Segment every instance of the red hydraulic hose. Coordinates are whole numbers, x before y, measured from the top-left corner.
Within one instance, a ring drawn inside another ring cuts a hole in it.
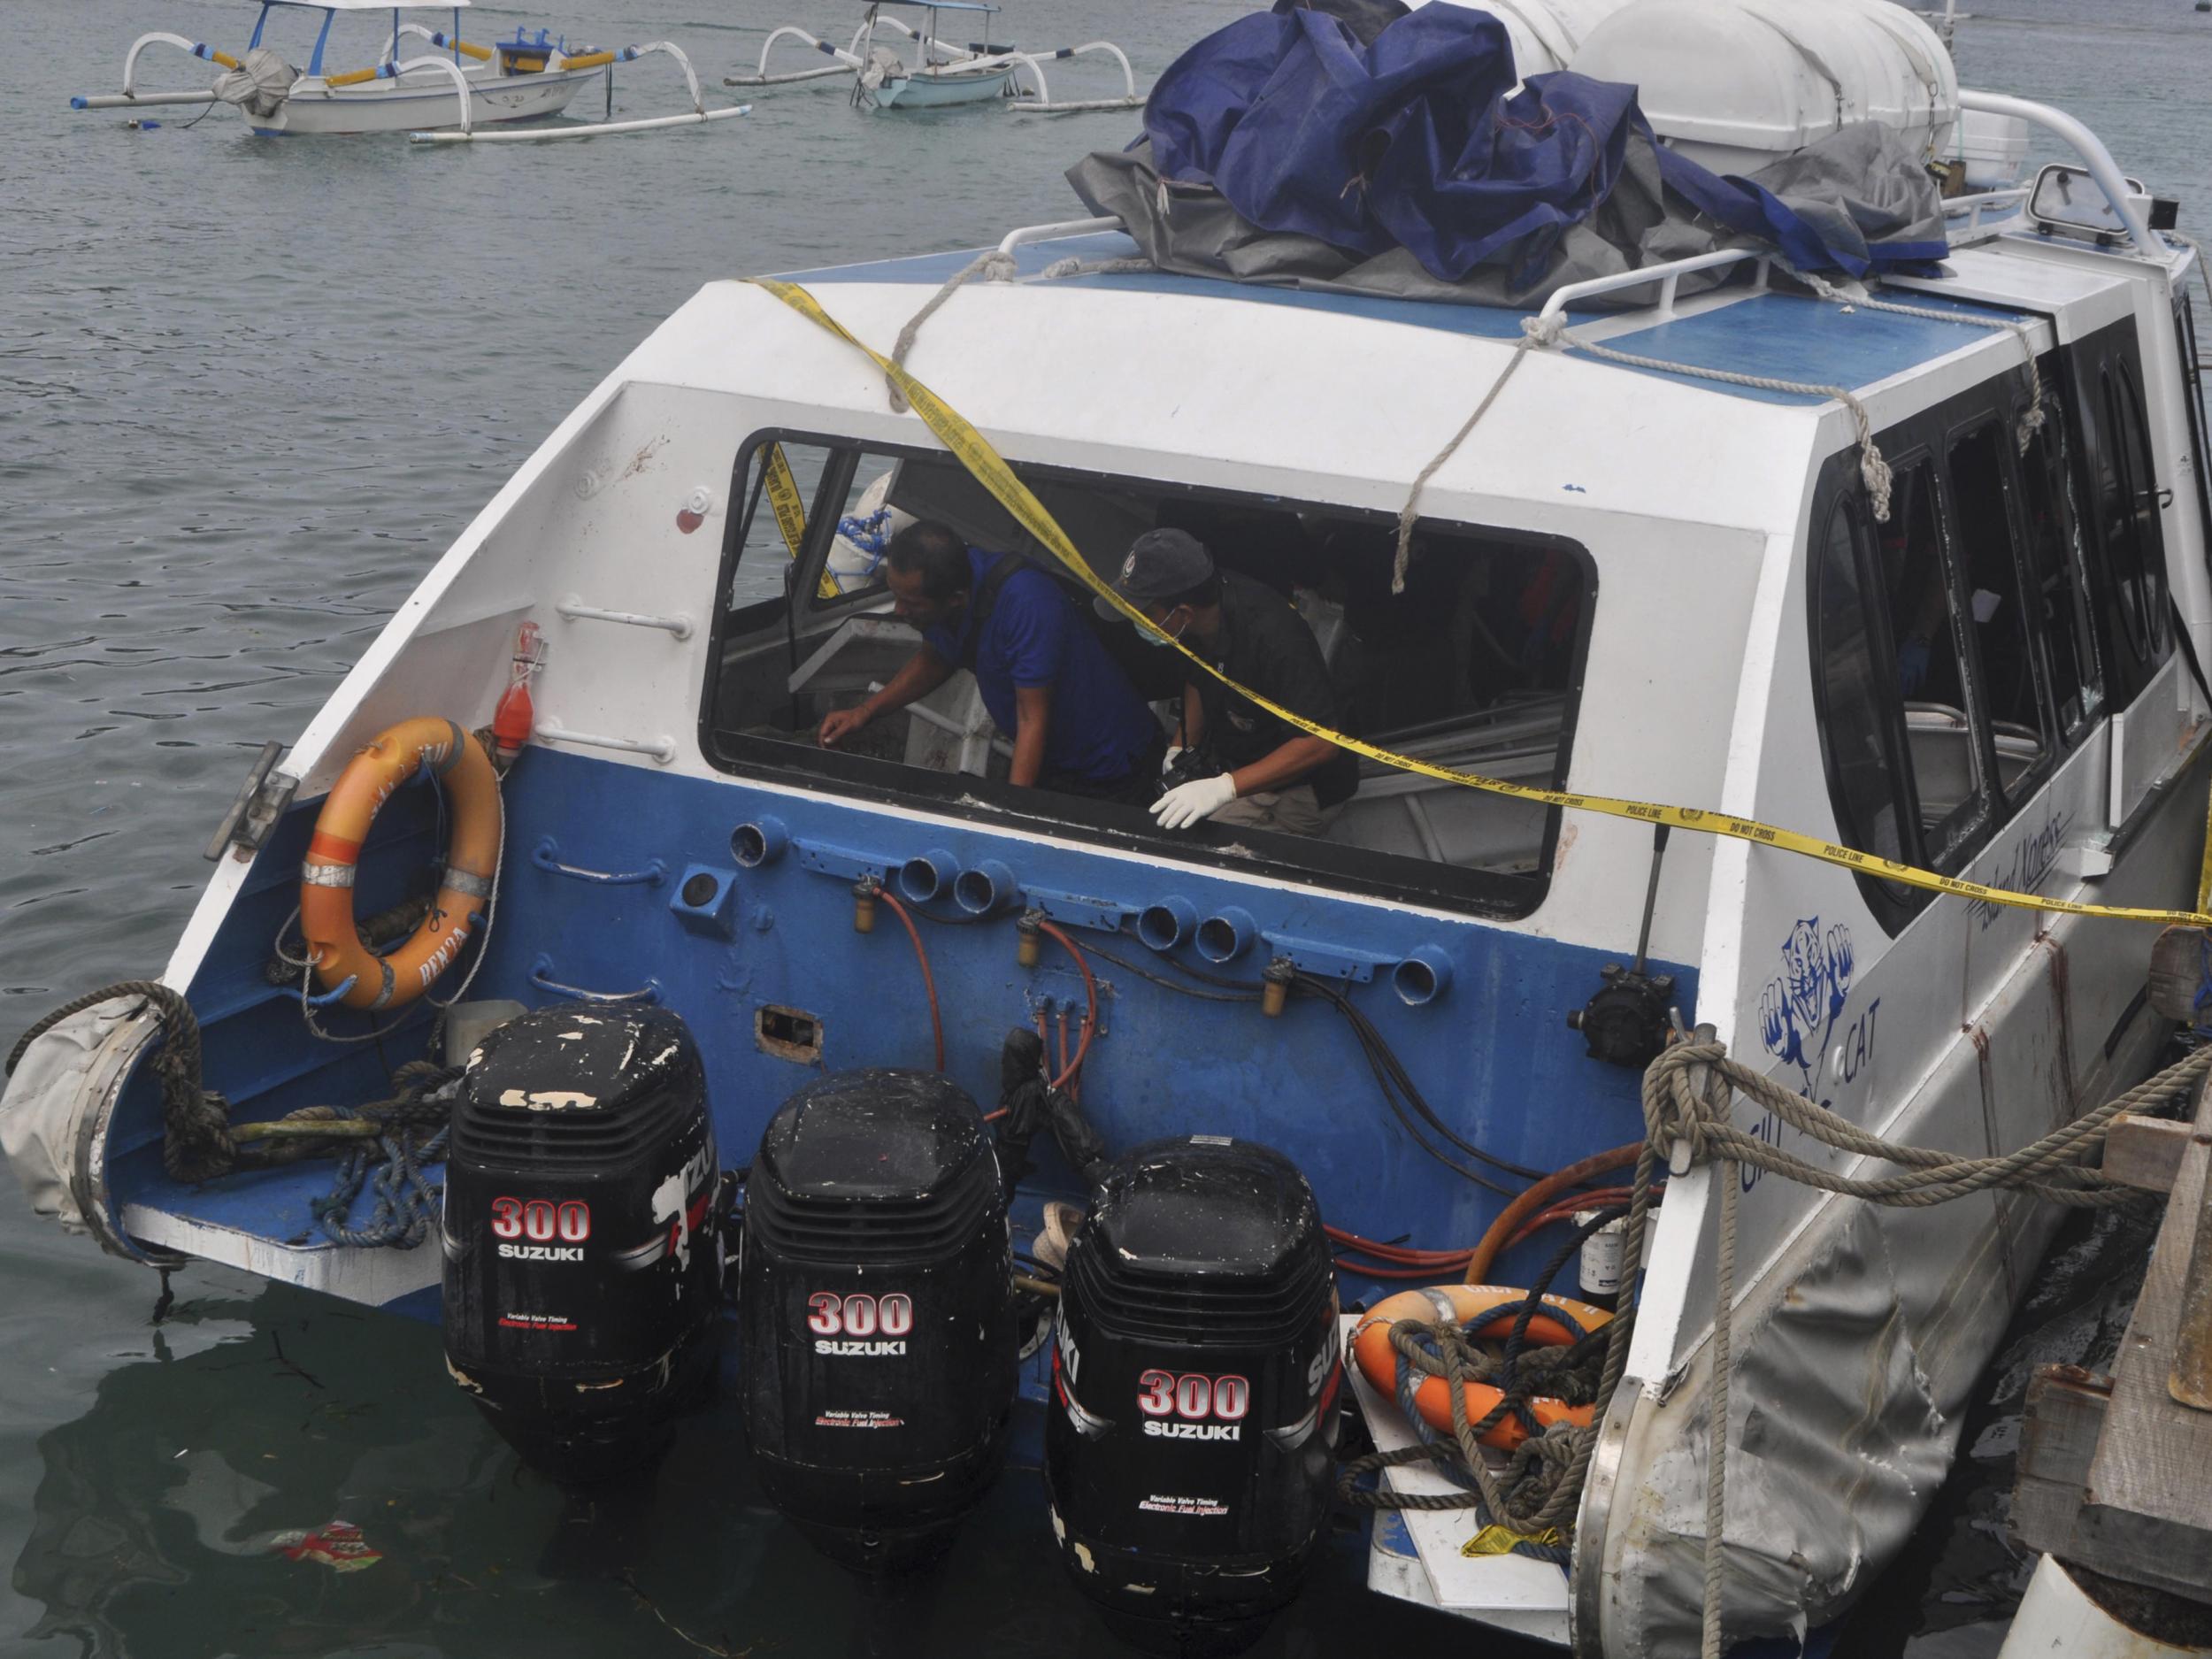
[[[935,1069],[941,1072],[945,1070],[945,1048],[941,1012],[932,970],[923,941],[905,905],[886,887],[879,887],[875,895],[887,903],[904,927],[910,940],[919,967],[927,998],[935,1049]]]
[[[1633,1197],[1632,1187],[1595,1188],[1554,1203],[1522,1224],[1504,1248],[1512,1248],[1545,1228],[1571,1219],[1576,1215],[1592,1210],[1627,1206]]]

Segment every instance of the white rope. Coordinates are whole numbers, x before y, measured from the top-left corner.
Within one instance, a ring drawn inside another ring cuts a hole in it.
[[[1158,269],[1149,258],[1135,256],[1087,261],[1071,255],[1051,263],[1040,273],[1043,279],[1051,280],[1087,275],[1151,273]]]
[[[1795,273],[1821,298],[1839,304],[1847,311],[1856,307],[1926,319],[2011,331],[2022,345],[2030,386],[2030,401],[2015,428],[2017,450],[2024,454],[2047,419],[2043,386],[2031,334],[2033,324],[2013,319],[1989,317],[1878,299],[1871,296],[1853,297],[1815,274]]]
[[[889,358],[895,367],[902,368],[923,325],[941,308],[956,289],[978,275],[993,281],[1010,281],[1016,273],[1016,263],[1012,254],[994,249],[980,255],[949,280],[901,330]],[[894,413],[907,413],[909,405],[891,377],[886,377],[890,408]]]
[[[1886,524],[1891,512],[1892,472],[1873,437],[1870,419],[1863,403],[1849,389],[1839,385],[1796,381],[1645,357],[1618,350],[1569,333],[1560,319],[1532,316],[1522,319],[1523,337],[1511,359],[1464,424],[1418,473],[1400,513],[1391,592],[1402,594],[1419,497],[1427,482],[1470,436],[1532,346],[1555,346],[1626,366],[1785,394],[1832,398],[1842,403],[1853,419],[1861,455],[1861,473],[1876,521]],[[2039,379],[2034,403],[2022,419],[2022,428],[2030,430],[2042,419]],[[1831,288],[1822,297],[1843,301],[1840,292]],[[1930,311],[1931,315],[1951,320],[1950,313]],[[1909,311],[1918,308],[1882,307]]]
[[[1853,419],[1861,453],[1861,472],[1876,522],[1887,523],[1891,511],[1892,472],[1875,441],[1866,406],[1851,390],[1839,385],[1795,381],[1639,356],[1594,342],[1568,333],[1558,319],[1524,318],[1524,332],[1541,343],[1555,344],[1627,366],[1684,375],[1753,388],[1795,395],[1825,396],[1842,403]]]
[[[1525,337],[1517,345],[1509,362],[1466,421],[1417,475],[1399,517],[1390,590],[1394,596],[1403,592],[1409,556],[1410,539],[1417,518],[1419,497],[1426,484],[1463,442],[1490,409],[1519,365],[1535,346],[1546,342],[1539,337],[1534,319],[1524,319]]]

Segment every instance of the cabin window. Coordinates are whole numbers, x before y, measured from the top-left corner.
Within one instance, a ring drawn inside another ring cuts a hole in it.
[[[2063,413],[2047,389],[2047,418],[2019,459],[2023,513],[2028,544],[2029,604],[2061,733],[2070,743],[2077,740],[2103,704],[2103,692],[2093,627],[2086,602],[2086,562],[2071,493]]]
[[[1970,718],[1962,646],[1962,626],[1948,572],[1933,457],[1924,457],[1895,470],[1891,518],[1877,537],[1878,592],[1886,599],[1898,687],[1904,706],[1909,768],[1926,856],[1939,869],[1955,866],[1965,855],[1969,833],[1981,814],[1982,758]]]
[[[1900,765],[1895,698],[1890,697],[1878,641],[1871,629],[1865,579],[1865,527],[1856,498],[1844,495],[1832,504],[1817,554],[1815,645],[1823,728],[1841,838],[1850,847],[1889,859],[1911,863],[1918,858],[1917,838],[1907,833],[1913,811],[1904,794],[1907,780]]]
[[[2128,697],[2146,685],[2170,649],[2159,493],[2135,380],[2124,363],[2108,362],[2101,375],[2102,442],[2095,450],[2098,518],[2120,646],[2131,669]]]
[[[1093,613],[1087,594],[946,454],[861,446],[797,433],[755,438],[738,458],[714,663],[702,711],[705,751],[726,769],[787,773],[818,787],[984,819],[1034,820],[1041,828],[1203,862],[1327,877],[1365,890],[1463,901],[1486,913],[1524,914],[1541,900],[1557,828],[1555,811],[1346,757],[1334,777],[1357,783],[1314,833],[1205,821],[1194,831],[1162,832],[1149,813],[1153,772],[1133,780],[1141,799],[1098,799],[1062,785],[1017,787],[1010,780],[1014,733],[1000,728],[972,672],[958,669],[920,700],[818,742],[824,719],[872,698],[922,650],[921,634],[897,614],[879,566],[879,548],[898,527],[924,518],[949,525],[974,549],[1016,554],[1061,588],[1070,622],[1104,652],[1109,672],[1166,741],[1177,730],[1186,663]],[[1309,634],[1345,730],[1426,760],[1546,787],[1563,781],[1596,584],[1586,553],[1561,540],[1427,522],[1417,528],[1403,594],[1390,593],[1394,526],[1389,515],[1023,465],[1016,469],[1099,572],[1113,575],[1136,536],[1160,526],[1188,530],[1258,599],[1272,593]],[[771,482],[780,453],[794,488]]]
[[[1949,500],[1968,623],[1978,665],[1979,698],[1991,724],[1999,795],[2015,804],[2042,777],[2050,751],[2027,605],[2024,603],[2005,448],[2011,442],[2009,426],[1990,419],[1955,441],[1949,451]]]
[[[2194,296],[2187,296],[2176,309],[2176,334],[2180,373],[2191,435],[2192,460],[2207,558],[2212,561],[2212,448],[2208,448],[2208,421],[2204,400],[2203,373],[2194,319]]]
[[[880,595],[881,518],[871,491],[879,491],[888,472],[881,469],[871,477],[854,465],[855,456],[817,444],[791,442],[757,445],[741,481],[742,508],[735,529],[740,555],[733,564],[729,600],[733,606],[772,600],[780,611],[785,584],[795,580],[810,525],[821,520],[836,525],[829,549],[813,572],[803,610],[832,608],[859,595]]]

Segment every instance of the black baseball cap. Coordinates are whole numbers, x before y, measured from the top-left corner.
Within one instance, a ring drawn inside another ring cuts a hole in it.
[[[1215,564],[1205,546],[1188,532],[1176,528],[1160,528],[1145,533],[1134,541],[1111,587],[1137,608],[1178,596],[1197,588],[1215,573]],[[1101,617],[1119,620],[1121,613],[1102,596],[1093,602]]]

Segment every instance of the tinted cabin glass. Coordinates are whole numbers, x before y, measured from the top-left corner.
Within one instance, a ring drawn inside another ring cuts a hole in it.
[[[2212,557],[2212,453],[2208,453],[2208,432],[2204,400],[2202,365],[2199,357],[2193,291],[2176,311],[2177,339],[2185,402],[2190,424],[2193,467],[2208,554]]]
[[[2007,483],[2005,427],[1991,420],[1954,442],[1949,455],[1949,477],[1958,557],[1980,678],[1981,699],[1993,728],[2001,792],[2012,797],[2049,753],[2026,608],[2023,602]]]
[[[2099,515],[2122,641],[2137,672],[2130,678],[2139,689],[2166,656],[2166,600],[2162,545],[2155,485],[2139,399],[2124,365],[2112,365],[2103,375],[2104,443],[2099,459]]]
[[[1939,865],[1955,861],[1978,805],[1981,765],[1967,710],[1968,701],[1945,557],[1932,460],[1924,458],[1896,472],[1890,522],[1878,527],[1878,584],[1888,607],[1899,691],[1906,705],[1910,774],[1927,856]]]
[[[1847,500],[1832,510],[1817,565],[1816,643],[1824,738],[1832,772],[1839,833],[1846,843],[1860,850],[1902,862],[1917,857],[1916,845],[1905,833],[1908,814],[1901,803],[1892,699],[1886,694],[1864,591],[1858,516]]]
[[[1334,877],[1371,889],[1467,899],[1496,914],[1526,914],[1548,884],[1558,811],[1361,761],[1313,785],[1325,818],[1315,833],[1225,824],[1167,833],[1146,809],[1160,785],[1146,745],[1175,731],[1187,671],[1175,653],[1151,648],[1127,626],[1098,618],[1085,594],[956,461],[941,452],[880,449],[816,434],[760,433],[736,458],[724,591],[703,724],[709,753],[726,769],[760,770],[877,800],[913,801],[985,822],[1005,816],[1248,870],[1256,858],[1303,879]],[[1115,571],[1135,537],[1162,526],[1196,534],[1239,582],[1241,613],[1277,630],[1278,647],[1332,702],[1326,722],[1440,764],[1548,787],[1563,782],[1597,587],[1586,555],[1557,539],[1424,521],[1416,527],[1403,593],[1392,592],[1395,526],[1388,514],[1174,488],[1149,480],[1022,466],[1019,472],[1095,570]],[[925,649],[921,629],[893,605],[881,567],[891,533],[921,518],[944,523],[976,554],[1026,556],[995,593],[995,646],[964,664],[928,646],[946,676],[901,706],[877,698]],[[1013,646],[1038,639],[1054,702],[1047,730],[1119,744],[1108,758],[1144,760],[1128,772],[1054,765],[1033,784],[1012,783],[1014,738],[991,697],[1015,703]]]
[[[2096,652],[2087,606],[2078,528],[2067,487],[2063,421],[2054,410],[2020,459],[2024,517],[2028,540],[2029,607],[2062,734],[2071,740],[2102,703]]]

